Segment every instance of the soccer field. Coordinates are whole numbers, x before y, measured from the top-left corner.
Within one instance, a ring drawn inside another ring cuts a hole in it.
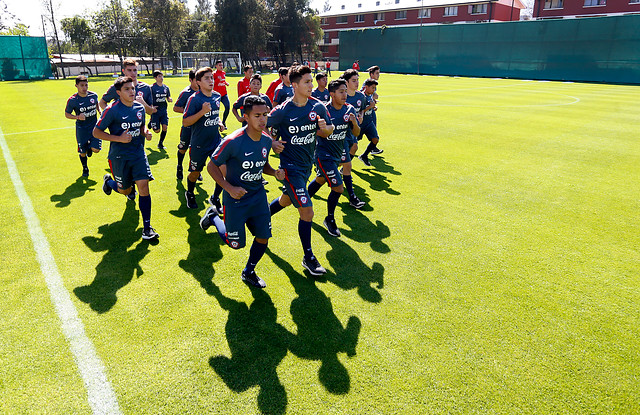
[[[233,251],[213,232],[204,233],[197,224],[214,183],[209,176],[196,188],[200,211],[185,208],[185,183],[174,178],[180,117],[172,112],[164,152],[156,148],[158,135],[146,146],[151,167],[152,223],[161,236],[157,245],[140,239],[142,222],[136,204],[119,195],[106,196],[101,189],[108,147],[89,159],[90,177],[84,180],[76,151],[74,122],[63,117],[67,98],[75,92],[74,81],[0,82],[1,213],[0,413],[85,413],[115,410],[128,414],[190,413],[393,414],[462,413],[632,414],[640,412],[640,197],[639,86],[417,76],[382,74],[378,118],[383,155],[373,157],[370,169],[354,159],[354,185],[366,208],[355,211],[344,197],[335,212],[341,238],[329,237],[323,226],[328,189],[323,186],[314,200],[313,247],[329,274],[317,280],[302,271],[297,212],[289,207],[272,218],[273,238],[256,271],[268,284],[264,291],[251,290],[239,280],[249,249]],[[175,100],[187,78],[165,78]],[[114,80],[90,80],[89,89],[101,95]],[[275,178],[267,176],[269,201],[280,195]],[[228,77],[233,102],[238,78]],[[241,126],[230,114],[230,131]],[[263,92],[274,76],[265,76]]]

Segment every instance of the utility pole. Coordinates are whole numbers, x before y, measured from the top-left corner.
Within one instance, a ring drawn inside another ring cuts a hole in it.
[[[47,4],[50,12],[51,12],[51,22],[53,26],[54,30],[54,35],[56,40],[61,67],[63,78],[64,79],[66,79],[66,75],[64,70],[63,61],[61,54],[61,48],[57,31],[57,27],[56,26],[53,6],[52,1],[54,0],[48,0]]]

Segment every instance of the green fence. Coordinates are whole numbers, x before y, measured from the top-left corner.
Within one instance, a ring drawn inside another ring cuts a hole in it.
[[[44,37],[12,36],[0,36],[0,79],[4,80],[25,79],[38,79],[51,77],[51,68],[46,41]]]
[[[634,83],[640,83],[640,15],[493,23],[418,26],[401,28],[387,28],[345,31],[340,33],[340,68],[349,68],[355,59],[359,59],[361,68],[378,65],[386,72],[534,79]]]

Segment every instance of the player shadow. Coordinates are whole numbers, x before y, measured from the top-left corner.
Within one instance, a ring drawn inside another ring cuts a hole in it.
[[[165,159],[169,159],[169,155],[167,154],[166,150],[161,150],[150,148],[152,147],[148,147],[146,148],[147,152],[147,156],[148,162],[150,166],[158,164],[159,160]]]
[[[50,201],[56,203],[55,207],[59,208],[66,207],[70,205],[72,199],[78,198],[84,196],[85,193],[91,192],[96,190],[90,187],[98,183],[91,179],[84,177],[79,177],[76,181],[67,187],[62,194],[55,194],[50,196]]]
[[[121,220],[117,222],[100,226],[97,231],[103,236],[97,238],[93,236],[85,236],[82,241],[94,252],[106,251],[101,261],[96,267],[96,275],[90,285],[76,287],[73,291],[77,298],[89,305],[91,309],[99,313],[110,311],[117,301],[117,292],[129,283],[135,275],[139,278],[144,272],[140,265],[140,261],[149,253],[149,241],[140,239],[141,231],[138,227],[139,221],[139,213],[136,208],[136,204],[128,201]],[[130,249],[137,241],[138,243],[134,248]]]
[[[264,290],[252,289],[253,301],[250,305],[224,296],[216,285],[211,282],[209,294],[215,297],[222,308],[228,312],[228,318],[225,327],[226,336],[231,356],[218,355],[209,359],[210,366],[233,392],[240,393],[257,386],[259,390],[257,399],[258,407],[261,413],[276,414],[285,414],[287,406],[287,393],[278,376],[277,367],[288,352],[287,344],[293,335],[277,322],[277,311],[269,295]]]
[[[389,179],[389,175],[401,175],[402,173],[396,170],[382,158],[378,157],[373,157],[369,160],[374,168],[358,169],[353,169],[351,173],[356,175],[361,179],[369,183],[371,190],[380,191],[384,191],[392,195],[400,195],[401,193],[391,188],[392,180]]]
[[[313,223],[312,226],[324,239],[331,246],[331,250],[327,252],[326,256],[335,273],[327,273],[327,280],[344,290],[349,290],[356,289],[359,296],[364,300],[373,303],[378,303],[382,301],[382,296],[379,290],[384,289],[384,266],[378,262],[374,262],[371,267],[365,264],[361,259],[358,253],[339,237],[334,237],[328,234],[326,230],[323,226]]]
[[[267,254],[278,267],[285,272],[294,288],[298,297],[293,300],[290,307],[290,311],[293,322],[297,325],[296,335],[291,334],[287,343],[290,351],[299,358],[321,362],[317,378],[329,393],[341,395],[346,394],[350,391],[351,383],[348,371],[339,359],[338,354],[345,353],[350,357],[355,356],[361,325],[359,318],[351,315],[344,327],[334,312],[331,300],[317,285],[317,281],[307,278],[302,274],[298,272],[287,262],[268,249]]]

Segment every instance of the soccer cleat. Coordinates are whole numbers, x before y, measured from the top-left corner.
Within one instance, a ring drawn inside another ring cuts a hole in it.
[[[178,180],[182,180],[183,178],[183,166],[179,165],[177,167],[176,177]]]
[[[302,263],[303,267],[308,270],[311,275],[315,276],[319,276],[324,274],[327,272],[325,268],[321,266],[315,256],[308,258],[303,258]]]
[[[89,171],[88,167],[83,167],[83,169],[82,176],[84,177],[88,177],[89,175]]]
[[[360,155],[362,156],[358,156],[358,160],[359,159],[366,165],[364,166],[370,167],[371,165],[370,160],[369,162],[368,156]]]
[[[353,207],[357,209],[360,209],[365,206],[366,203],[362,201],[356,196],[355,195],[352,197],[350,197],[350,201],[349,204]]]
[[[327,230],[330,235],[335,237],[339,237],[341,234],[338,228],[334,217],[330,217],[328,216],[324,219],[323,224]]]
[[[209,202],[211,206],[215,208],[218,214],[223,214],[223,208],[219,198],[214,198],[214,197],[213,193],[209,198]]]
[[[204,214],[199,223],[201,228],[205,231],[213,225],[213,221],[214,219],[218,214],[215,207],[213,205],[208,208],[207,209]]]
[[[159,150],[163,150],[167,148],[163,145],[163,142],[159,142],[157,146],[157,147]]]
[[[186,191],[185,194],[186,201],[187,203],[187,207],[190,209],[198,209],[198,205],[195,196],[192,192]]]
[[[106,195],[110,195],[112,191],[112,189],[107,183],[108,180],[111,180],[111,176],[109,174],[105,174],[103,177],[103,188],[102,186],[103,191]]]
[[[375,148],[370,151],[370,154],[375,155],[377,155],[382,154],[384,150],[380,149],[378,149],[377,147]]]
[[[158,239],[160,235],[156,232],[154,228],[150,227],[142,230],[142,238],[146,240]]]
[[[254,272],[256,271],[247,272],[243,270],[241,275],[242,281],[249,285],[262,289],[266,287],[266,283]]]
[[[135,189],[135,186],[132,186],[132,189],[130,193],[126,195],[127,199],[133,201],[135,201],[135,196],[136,198],[137,193]]]

